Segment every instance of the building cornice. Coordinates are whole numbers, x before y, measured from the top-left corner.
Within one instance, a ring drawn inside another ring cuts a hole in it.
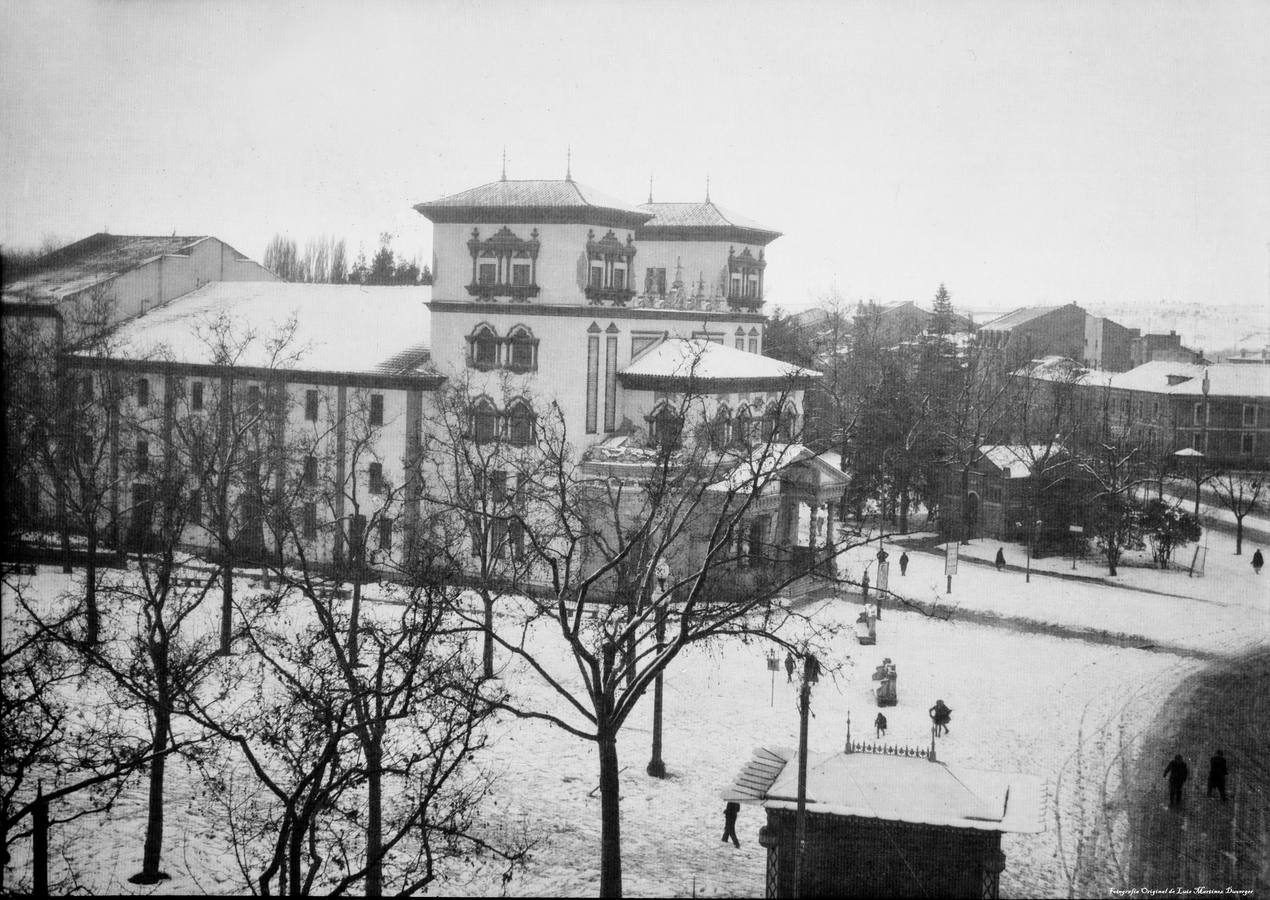
[[[649,391],[684,392],[686,388],[691,392],[704,393],[727,393],[764,392],[805,389],[819,373],[799,376],[709,378],[690,375],[678,376],[634,374],[618,372],[618,382],[627,390]]]
[[[692,241],[725,242],[747,245],[765,246],[781,236],[780,232],[768,231],[737,226],[704,225],[690,226],[642,225],[636,228],[635,241],[658,241],[685,242]]]
[[[612,228],[634,229],[651,218],[650,214],[620,211],[601,207],[564,206],[557,207],[507,206],[432,206],[426,203],[414,205],[415,210],[436,224],[567,224],[597,226]]]
[[[767,317],[760,313],[742,313],[725,311],[683,310],[644,307],[574,306],[518,303],[512,304],[479,303],[468,301],[454,301],[434,300],[425,304],[432,313],[471,313],[481,315],[504,314],[522,317],[545,316],[646,320],[681,320],[687,322],[730,322],[765,323]]]
[[[338,387],[378,388],[388,390],[412,390],[435,391],[443,385],[447,378],[438,374],[385,374],[369,372],[347,372],[180,362],[166,360],[107,358],[66,354],[62,357],[67,368],[91,368],[104,371],[150,373],[168,376],[203,377],[211,379],[229,377],[240,380],[277,381]]]

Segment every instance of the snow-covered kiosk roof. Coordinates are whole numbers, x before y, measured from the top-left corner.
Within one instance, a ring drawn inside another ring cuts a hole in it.
[[[622,387],[638,390],[682,390],[690,381],[697,390],[733,391],[754,390],[775,390],[795,386],[802,387],[812,378],[820,377],[820,373],[795,365],[700,338],[689,339],[673,338],[664,341],[647,351],[618,373]]]
[[[1015,773],[1003,773],[954,767],[930,758],[925,752],[913,749],[872,747],[862,752],[808,753],[806,804],[811,813],[995,832],[1038,833],[1045,830],[1046,795],[1044,781],[1037,776]],[[731,786],[722,792],[723,800],[762,805],[766,809],[795,810],[797,806],[797,752],[782,748],[759,748]]]

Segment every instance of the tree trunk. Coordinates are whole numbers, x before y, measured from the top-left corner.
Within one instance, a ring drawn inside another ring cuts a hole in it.
[[[1236,542],[1235,555],[1242,555],[1243,523],[1244,516],[1240,515],[1236,515]]]
[[[100,622],[100,614],[97,601],[97,568],[96,564],[97,542],[96,526],[90,526],[87,541],[87,549],[88,555],[85,572],[85,597],[87,614],[86,633],[85,641],[90,646],[94,646],[99,642]]]
[[[303,892],[303,883],[301,869],[304,828],[298,815],[293,823],[289,843],[287,868],[290,873],[286,880],[290,883],[282,890],[292,896],[301,896]]]
[[[171,715],[162,703],[154,709],[154,730],[151,751],[154,755],[150,765],[148,800],[148,812],[144,842],[142,871],[128,880],[134,883],[151,884],[167,878],[166,874],[159,870],[161,858],[164,818],[164,786],[166,759],[164,754],[170,739]]]
[[[354,572],[349,627],[347,639],[347,651],[350,665],[355,667],[359,666],[358,657],[358,632],[360,612],[361,590],[361,575],[359,571]]]
[[[493,663],[494,659],[494,641],[493,637],[494,619],[494,599],[487,589],[482,589],[481,596],[484,608],[484,627],[482,665],[483,677],[489,679],[494,677]]]
[[[365,894],[369,897],[379,897],[382,893],[382,781],[382,750],[379,744],[380,737],[372,738],[372,744],[366,747],[367,769],[368,802],[366,836],[366,849],[367,867]]]
[[[233,593],[232,583],[233,567],[230,555],[227,533],[222,543],[223,553],[220,575],[222,586],[222,601],[220,631],[220,654],[226,656],[232,654],[232,615]]]
[[[601,849],[600,898],[619,898],[623,895],[620,827],[620,787],[616,735],[608,733],[608,726],[601,726],[598,744],[600,765]]]
[[[900,504],[900,508],[899,529],[901,533],[908,533],[908,525],[910,502],[910,498],[907,491],[901,495]]]

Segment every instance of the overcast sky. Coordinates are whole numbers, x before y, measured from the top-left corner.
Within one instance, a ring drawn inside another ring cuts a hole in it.
[[[802,308],[835,289],[846,299],[928,300],[943,280],[959,306],[972,309],[1046,303],[1268,303],[1270,279],[1270,2],[1159,2],[666,3],[536,2],[254,4],[229,2],[46,4],[0,0],[0,152],[3,156],[0,243],[33,247],[49,236],[73,240],[95,232],[213,234],[258,259],[271,233],[343,235],[373,254],[379,232],[392,232],[396,250],[430,262],[430,226],[411,205],[497,179],[504,145],[509,178],[563,178],[569,145],[574,179],[637,203],[647,198],[651,173],[655,200],[702,200],[708,174],[715,202],[785,233],[769,250],[768,304]]]

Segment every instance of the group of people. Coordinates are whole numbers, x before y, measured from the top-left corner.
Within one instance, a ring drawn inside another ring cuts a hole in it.
[[[1169,807],[1175,807],[1181,805],[1183,787],[1189,776],[1189,769],[1181,754],[1177,754],[1167,765],[1163,775],[1168,778],[1169,796]],[[1207,794],[1210,798],[1216,789],[1222,802],[1226,802],[1226,781],[1228,773],[1228,766],[1222,750],[1217,748],[1215,755],[1210,760],[1207,782]]]

